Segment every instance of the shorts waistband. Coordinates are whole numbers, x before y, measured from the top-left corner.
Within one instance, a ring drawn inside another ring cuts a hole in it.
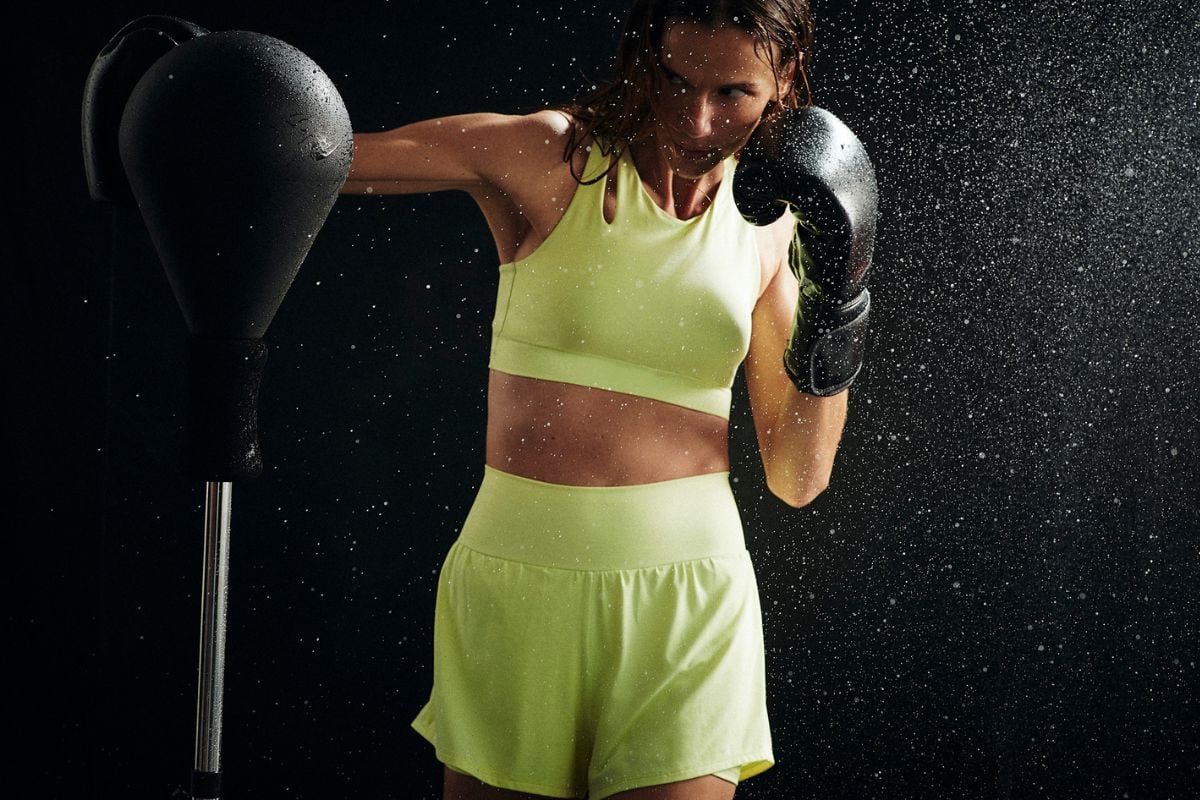
[[[482,482],[459,539],[467,547],[492,556],[543,566],[585,570],[633,569],[745,552],[745,541],[740,516],[730,488],[728,472],[709,473],[651,483],[615,486],[581,486],[550,483],[520,476],[485,466]]]

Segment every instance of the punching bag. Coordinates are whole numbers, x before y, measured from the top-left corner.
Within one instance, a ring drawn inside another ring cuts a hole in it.
[[[190,333],[187,348],[188,399],[182,456],[184,474],[205,482],[203,569],[195,747],[190,798],[219,799],[222,789],[221,744],[229,539],[233,482],[258,477],[263,465],[257,434],[258,394],[267,351],[263,338],[349,173],[353,145],[350,119],[338,92],[323,71],[298,49],[271,37],[246,31],[211,32],[184,19],[146,15],[124,26],[97,56],[85,86],[82,120],[84,161],[91,197],[120,206],[138,206]]]
[[[190,333],[187,356],[189,388],[182,463],[187,476],[206,481],[232,481],[256,477],[263,467],[257,434],[257,397],[267,351],[262,339],[348,175],[353,147],[349,115],[333,83],[313,61],[293,46],[263,34],[228,30],[198,36],[173,47],[153,63],[132,89],[119,123],[119,153],[132,191]]]

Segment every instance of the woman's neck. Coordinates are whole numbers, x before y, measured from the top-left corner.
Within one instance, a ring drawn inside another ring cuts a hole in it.
[[[671,164],[664,151],[651,139],[630,146],[630,155],[640,178],[654,202],[667,213],[679,219],[684,220],[699,216],[711,205],[723,176],[724,168],[723,162],[708,172],[693,178],[680,174]]]

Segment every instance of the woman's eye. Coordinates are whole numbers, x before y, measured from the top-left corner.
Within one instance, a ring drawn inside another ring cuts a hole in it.
[[[722,90],[722,94],[729,97],[736,98],[746,97],[750,95],[748,92],[742,89],[734,87],[729,87]]]
[[[685,81],[678,75],[673,72],[664,65],[660,64],[659,68],[662,75],[667,82],[672,85],[684,85]]]

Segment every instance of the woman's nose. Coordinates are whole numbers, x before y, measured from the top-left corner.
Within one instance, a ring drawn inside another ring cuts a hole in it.
[[[686,96],[681,115],[682,131],[693,138],[701,139],[711,134],[714,109],[705,97],[698,95]]]

